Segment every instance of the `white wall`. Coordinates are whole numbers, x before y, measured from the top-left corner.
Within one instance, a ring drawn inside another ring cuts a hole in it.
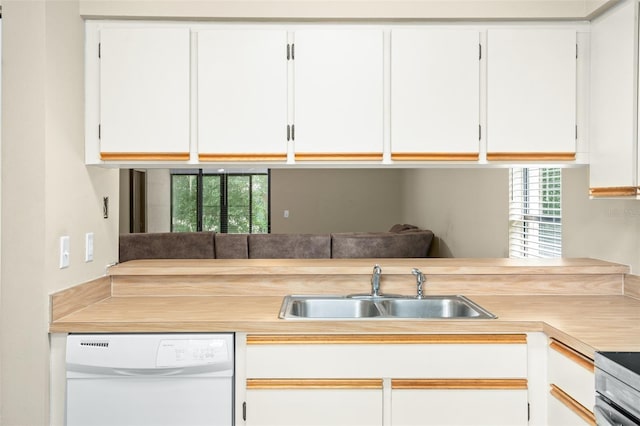
[[[633,273],[640,274],[640,200],[604,200],[600,199],[592,200],[588,199],[589,177],[588,168],[563,169],[563,255],[567,257],[591,257],[631,265]]]
[[[200,17],[235,18],[330,18],[365,19],[369,18],[416,19],[513,19],[574,18],[583,19],[604,3],[617,0],[502,0],[498,1],[458,0],[328,0],[235,0],[164,0],[160,1],[138,0],[81,0],[81,13],[85,16],[102,16],[167,17],[196,18]]]
[[[4,0],[2,6],[3,33],[2,42],[2,173],[1,192],[2,200],[0,334],[0,372],[1,376],[0,423],[4,425],[49,425],[49,409],[60,424],[64,394],[63,369],[59,366],[50,368],[50,345],[48,335],[49,309],[48,297],[51,292],[104,275],[106,265],[117,259],[118,209],[118,171],[85,167],[83,163],[84,140],[83,123],[83,22],[79,15],[77,0],[20,1]],[[59,238],[62,234],[70,236],[70,268],[58,269]],[[94,232],[94,262],[84,263],[84,234]],[[112,216],[108,219],[102,217],[102,196],[110,196]],[[53,339],[51,355],[59,359],[64,349],[63,342]]]
[[[499,169],[426,169],[406,170],[403,187],[403,206],[402,221],[432,230],[436,237],[435,255],[443,257],[508,257],[508,169]]]
[[[146,172],[147,198],[147,232],[169,232],[171,228],[171,178],[169,169],[148,169]]]
[[[439,241],[440,255],[458,257],[508,257],[508,169],[423,169],[425,170],[406,170],[403,201],[403,221],[433,230]],[[640,200],[589,200],[588,167],[562,169],[563,193],[563,257],[591,257],[630,265],[634,273],[640,273]]]
[[[271,232],[276,233],[315,233],[385,231],[401,219],[403,170],[359,169],[297,169],[293,170],[275,169],[271,173]],[[284,218],[284,210],[289,210],[289,218]]]

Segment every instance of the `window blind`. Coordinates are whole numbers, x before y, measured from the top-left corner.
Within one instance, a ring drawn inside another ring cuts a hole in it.
[[[562,253],[561,189],[561,168],[512,168],[510,172],[509,240],[509,250],[511,258],[543,258],[560,257]]]

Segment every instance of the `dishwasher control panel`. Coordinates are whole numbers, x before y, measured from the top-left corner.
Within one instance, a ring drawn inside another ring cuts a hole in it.
[[[203,339],[165,339],[160,341],[157,353],[156,366],[162,368],[212,364],[229,362],[229,352],[226,339],[205,338]]]

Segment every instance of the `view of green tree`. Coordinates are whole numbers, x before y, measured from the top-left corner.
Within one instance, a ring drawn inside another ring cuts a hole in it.
[[[239,233],[269,233],[269,203],[268,174],[202,174],[202,230],[218,232]],[[198,182],[198,174],[179,174],[172,174],[172,232],[192,232],[198,230],[197,188]]]
[[[268,194],[269,196],[268,187],[268,179],[267,175],[254,175],[252,179],[252,226],[251,233],[269,233],[268,220]]]
[[[197,229],[197,175],[172,175],[172,232],[195,232]]]
[[[218,175],[203,175],[203,230],[208,231],[220,232],[221,228],[220,214],[221,204],[221,180],[222,176]]]

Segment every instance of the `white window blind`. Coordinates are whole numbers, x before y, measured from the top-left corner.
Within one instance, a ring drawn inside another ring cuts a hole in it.
[[[509,228],[510,258],[543,258],[560,257],[562,253],[561,193],[561,168],[512,168],[510,172],[510,195]]]

